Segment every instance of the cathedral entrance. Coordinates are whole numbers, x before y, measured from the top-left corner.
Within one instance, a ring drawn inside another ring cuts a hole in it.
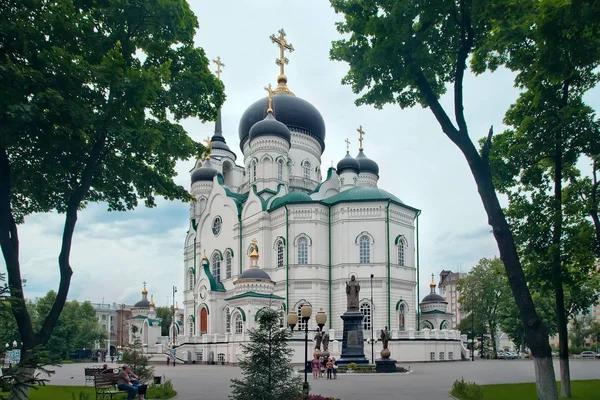
[[[207,333],[208,320],[207,319],[208,313],[207,315],[207,310],[204,306],[200,311],[200,333],[203,334]]]

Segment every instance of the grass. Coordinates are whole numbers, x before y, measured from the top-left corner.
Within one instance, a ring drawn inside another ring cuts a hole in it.
[[[507,399],[516,400],[533,400],[537,399],[535,383],[523,383],[519,384],[482,385],[481,386],[483,393],[483,400],[503,400]],[[572,395],[571,400],[595,400],[600,398],[600,380],[579,380],[571,382]],[[557,386],[560,394],[560,383],[557,382]]]
[[[37,390],[32,388],[29,392],[29,400],[94,400],[96,397],[94,387],[76,386],[61,386],[49,385],[47,386],[38,386]],[[157,386],[153,385],[149,387],[146,398],[151,400],[158,399],[169,399],[175,396],[176,392],[174,391],[170,382],[169,381],[163,385]],[[115,399],[125,399],[126,395],[119,397],[115,397]]]

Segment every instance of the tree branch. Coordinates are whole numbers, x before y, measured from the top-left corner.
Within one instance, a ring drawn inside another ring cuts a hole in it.
[[[482,147],[481,157],[484,162],[487,163],[489,162],[489,155],[491,148],[492,144],[493,128],[493,124],[489,129],[487,137]]]
[[[470,17],[468,14],[464,0],[460,0],[460,11],[461,15],[460,24],[460,46],[458,52],[456,66],[454,85],[454,106],[455,116],[459,130],[466,133],[467,131],[467,124],[464,116],[463,93],[463,88],[464,74],[466,67],[466,61],[473,45],[473,31],[471,26]]]

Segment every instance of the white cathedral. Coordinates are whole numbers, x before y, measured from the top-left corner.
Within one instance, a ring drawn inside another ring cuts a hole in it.
[[[280,73],[276,89],[267,88],[268,95],[250,105],[239,120],[239,144],[243,154],[242,166],[224,138],[220,111],[210,143],[210,156],[196,162],[191,174],[191,193],[194,198],[190,210],[189,230],[185,241],[184,260],[185,285],[184,296],[185,325],[178,338],[179,355],[188,361],[236,362],[239,356],[239,343],[247,339],[246,331],[254,327],[261,308],[270,307],[280,310],[282,328],[286,323],[286,313],[299,311],[303,304],[310,303],[315,313],[321,309],[329,317],[325,326],[333,340],[334,354],[343,331],[341,315],[346,311],[345,283],[354,275],[360,283],[360,309],[364,315],[365,339],[387,326],[392,333],[392,339],[415,337],[417,329],[416,292],[417,284],[415,223],[420,211],[406,204],[396,196],[378,187],[380,169],[377,163],[366,156],[362,144],[364,131],[359,127],[359,152],[354,158],[348,149],[335,168],[323,169],[321,160],[326,138],[325,123],[320,113],[311,103],[298,97],[288,88],[283,51],[290,47],[281,30],[280,35],[271,39],[280,46]],[[444,331],[448,340],[447,326],[425,326],[430,329]],[[309,329],[314,331],[317,327],[314,317],[309,321]],[[303,350],[294,359],[303,357]],[[297,329],[304,329],[300,321]]]

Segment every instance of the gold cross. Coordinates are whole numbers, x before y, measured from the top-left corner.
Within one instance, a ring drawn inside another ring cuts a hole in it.
[[[287,42],[285,38],[286,35],[284,30],[282,29],[278,30],[279,35],[277,38],[274,34],[270,36],[270,39],[279,46],[280,51],[280,55],[278,59],[276,59],[276,65],[280,65],[280,75],[284,75],[284,64],[288,64],[289,60],[284,56],[284,51],[287,50],[290,52],[294,51],[293,45]]]
[[[274,92],[271,87],[271,86],[270,82],[268,86],[264,88],[268,93],[268,107],[267,112],[269,113],[273,113],[273,107],[272,109],[273,103],[273,97],[272,97]]]
[[[363,151],[363,137],[365,134],[364,130],[363,129],[361,124],[357,130],[359,133],[359,151]]]
[[[217,69],[216,71],[218,79],[220,79],[220,75],[222,71],[221,68],[225,66],[225,65],[221,60],[219,55],[216,59],[215,59],[211,61],[217,65]]]
[[[210,159],[211,145],[211,140],[210,136],[207,136],[206,139],[202,140],[206,143],[206,149],[204,155],[205,155],[205,159]]]
[[[146,288],[147,283],[145,280],[144,283],[143,281],[144,289]]]
[[[347,137],[345,141],[347,148],[347,153],[349,153],[349,147],[351,143]]]

